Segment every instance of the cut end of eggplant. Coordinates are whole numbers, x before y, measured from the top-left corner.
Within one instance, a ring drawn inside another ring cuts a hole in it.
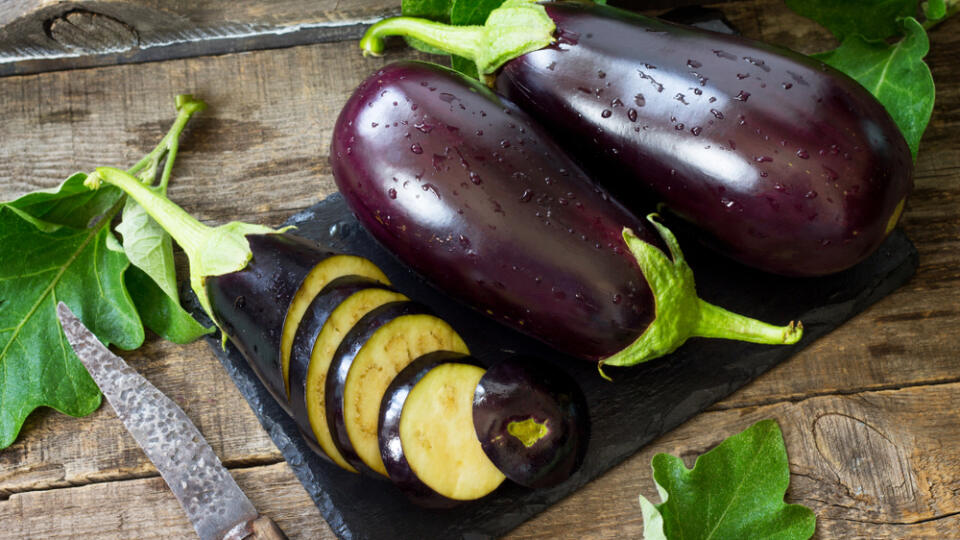
[[[567,480],[580,466],[585,456],[589,435],[589,418],[585,398],[577,382],[546,361],[525,357],[515,357],[495,365],[479,380],[473,400],[473,418],[475,433],[486,455],[512,481],[528,487],[541,488],[553,486]]]
[[[473,394],[484,373],[484,369],[475,365],[460,363],[443,363],[429,371],[410,389],[402,408],[398,428],[400,445],[405,459],[416,478],[439,495],[452,500],[465,501],[478,499],[494,491],[506,478],[487,456],[473,428]]]

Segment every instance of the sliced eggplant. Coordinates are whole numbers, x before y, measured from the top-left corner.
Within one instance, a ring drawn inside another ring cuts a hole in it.
[[[253,256],[245,268],[239,271],[207,278],[205,285],[212,309],[211,314],[277,400],[286,408],[286,399],[280,365],[280,343],[288,306],[305,279],[318,264],[335,256],[332,252],[320,249],[317,245],[305,239],[285,234],[251,234],[246,237]]]
[[[371,288],[387,288],[381,282],[362,276],[343,276],[333,280],[312,300],[297,328],[292,346],[286,383],[288,390],[288,396],[291,413],[303,431],[313,438],[313,431],[310,425],[305,400],[307,375],[317,338],[325,324],[335,309],[345,300],[356,292]]]
[[[399,428],[404,405],[411,389],[431,370],[444,363],[476,364],[476,360],[464,354],[447,351],[438,351],[420,357],[403,369],[391,383],[386,392],[381,404],[378,433],[381,456],[389,478],[414,502],[421,506],[432,508],[449,508],[461,502],[441,495],[422,482],[412,470],[405,456]],[[472,429],[472,421],[466,421],[464,427]]]
[[[337,448],[346,460],[356,468],[386,475],[378,444],[378,424],[380,405],[387,388],[396,375],[416,358],[433,351],[444,350],[469,354],[467,347],[460,337],[448,323],[432,315],[425,306],[412,302],[393,302],[379,307],[364,316],[345,336],[333,358],[326,382],[326,398],[327,418]]]
[[[506,478],[484,452],[473,428],[473,394],[485,370],[475,365],[460,363],[444,363],[430,370],[411,388],[404,401],[398,427],[400,446],[411,471],[420,481],[442,497],[458,501],[475,500],[493,492]]]
[[[565,481],[579,468],[586,453],[589,436],[589,418],[585,397],[576,381],[553,365],[543,360],[527,357],[515,357],[492,366],[480,380],[473,398],[473,420],[477,437],[486,455],[508,478],[521,485],[537,488],[549,487]]]
[[[287,305],[280,345],[280,367],[282,374],[278,372],[285,389],[282,395],[285,399],[289,393],[289,359],[296,331],[304,314],[312,301],[327,284],[339,277],[350,275],[366,277],[389,285],[389,281],[380,269],[367,259],[350,255],[334,255],[325,259],[311,269],[302,282]]]
[[[362,318],[375,308],[388,303],[407,300],[406,296],[385,288],[369,288],[354,293],[340,303],[330,315],[315,341],[306,375],[304,398],[309,426],[317,444],[332,461],[343,468],[353,472],[358,472],[343,456],[335,443],[327,417],[326,394],[326,382],[333,357],[344,337]],[[292,375],[294,386],[298,383],[298,372]]]

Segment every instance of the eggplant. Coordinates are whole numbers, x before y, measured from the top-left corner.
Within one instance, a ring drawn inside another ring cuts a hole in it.
[[[724,337],[764,343],[795,343],[802,335],[799,325],[777,327],[737,315],[697,299],[692,273],[671,233],[652,216],[640,220],[596,184],[523,112],[479,83],[443,67],[420,62],[404,62],[386,66],[364,81],[347,101],[335,125],[330,154],[333,173],[343,197],[361,223],[384,246],[437,287],[473,307],[564,352],[607,365],[631,365],[670,353],[691,336]]]
[[[589,416],[585,397],[577,381],[551,364],[541,359],[525,357],[512,357],[493,366],[483,375],[476,388],[473,404],[473,418],[476,434],[486,455],[511,480],[524,486],[535,488],[551,487],[566,480],[579,469],[586,454],[589,437]]]
[[[440,350],[469,354],[466,344],[450,325],[433,315],[427,307],[413,301],[389,302],[366,314],[344,337],[333,357],[326,379],[325,400],[327,418],[337,450],[353,467],[361,471],[387,476],[381,456],[378,441],[378,424],[381,402],[390,383],[397,374],[413,360],[425,354]]]
[[[308,360],[298,354],[293,361],[292,388],[303,388],[303,400],[306,410],[306,423],[301,416],[299,424],[308,425],[313,440],[322,451],[321,455],[325,455],[342,468],[352,472],[358,472],[342,455],[335,444],[327,418],[326,382],[330,366],[337,350],[345,335],[361,318],[374,309],[387,303],[408,300],[405,296],[382,286],[376,286],[354,292],[333,309],[316,338]],[[308,362],[304,378],[304,359]]]
[[[506,478],[484,453],[473,427],[473,394],[485,370],[471,358],[444,350],[418,358],[400,372],[385,394],[380,414],[379,439],[383,459],[392,481],[418,505],[437,508],[452,507],[460,502],[478,499],[492,493]]]
[[[540,121],[593,176],[633,210],[646,211],[651,203],[650,193],[674,214],[694,225],[709,245],[740,262],[767,271],[790,276],[820,276],[847,269],[872,254],[897,223],[913,185],[913,159],[904,137],[884,107],[856,81],[818,60],[752,40],[674,24],[594,3],[545,3],[511,0],[490,14],[485,27],[453,27],[411,18],[389,19],[373,25],[361,43],[367,52],[378,53],[385,35],[401,34],[476,61],[481,74],[496,75],[495,89]]]
[[[322,349],[316,339],[336,308],[346,299],[357,292],[367,289],[386,287],[383,283],[363,276],[350,275],[337,278],[327,284],[311,302],[297,328],[291,350],[289,362],[289,378],[285,378],[287,384],[288,400],[292,415],[306,436],[315,440],[307,411],[307,386],[309,367],[313,357],[314,349]]]
[[[437,351],[419,357],[403,369],[389,385],[382,400],[378,425],[378,440],[382,459],[389,478],[407,497],[420,506],[432,508],[447,508],[459,505],[460,501],[443,496],[423,482],[412,470],[406,458],[400,434],[400,422],[406,400],[411,390],[433,369],[445,363],[480,365],[476,360],[464,354],[447,351]],[[451,416],[452,408],[445,408],[419,420],[426,425],[435,422],[440,418],[453,429],[470,431],[472,423],[469,418],[460,417],[456,423]],[[461,434],[456,440],[468,443],[469,448],[465,451],[453,451],[459,456],[476,450],[470,437]],[[432,466],[448,469],[456,467],[459,462],[434,459]],[[492,475],[499,478],[502,483],[503,475],[498,471]],[[451,474],[459,474],[460,470],[451,471]],[[488,486],[495,482],[482,482]],[[483,462],[474,458],[473,462]],[[489,471],[489,466],[483,469]]]

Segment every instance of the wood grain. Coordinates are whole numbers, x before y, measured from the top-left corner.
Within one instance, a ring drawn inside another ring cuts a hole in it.
[[[926,411],[960,399],[960,383],[887,391],[865,392],[850,396],[825,396],[758,407],[704,413],[663,437],[615,469],[509,534],[507,538],[526,539],[578,538],[585,539],[639,538],[643,531],[637,496],[657,497],[649,472],[651,456],[662,451],[683,457],[690,467],[694,458],[727,437],[764,418],[776,418],[781,425],[790,459],[792,476],[788,499],[811,507],[818,516],[817,538],[949,538],[960,526],[960,478],[955,473],[960,467],[960,438],[955,414],[929,415]],[[71,538],[75,537],[132,538],[149,536],[188,537],[193,530],[159,477],[15,494],[0,504],[0,522],[14,524],[15,537]],[[261,512],[272,517],[290,538],[335,538],[285,463],[278,464],[233,470],[238,482]]]
[[[937,104],[916,165],[916,188],[902,222],[921,254],[918,275],[907,285],[854,320],[665,437],[512,535],[518,538],[638,538],[642,525],[635,497],[655,494],[649,472],[650,456],[661,450],[691,458],[760,418],[777,417],[785,432],[793,476],[790,500],[812,506],[819,516],[819,538],[948,538],[960,529],[960,424],[955,405],[960,397],[960,347],[954,338],[960,319],[960,144],[960,77],[955,68],[960,46],[960,20],[952,19],[932,32],[930,63],[938,88]],[[0,201],[34,190],[54,187],[72,171],[133,163],[161,137],[173,117],[172,95],[192,91],[212,106],[193,122],[184,138],[170,196],[207,223],[237,219],[273,225],[334,191],[326,156],[333,120],[355,84],[385,62],[414,54],[396,48],[384,59],[362,58],[350,41],[243,53],[0,78]],[[75,419],[44,409],[30,417],[18,442],[0,453],[0,500],[0,522],[15,527],[13,537],[99,537],[189,536],[192,530],[152,467],[106,406],[87,418]],[[186,410],[259,508],[294,538],[333,538],[331,533],[206,345],[174,346],[151,337],[143,349],[122,355]],[[830,45],[826,31],[788,11],[779,0],[743,0],[723,4],[724,12],[748,35],[810,52]],[[140,4],[190,10],[196,20],[215,20],[219,3],[160,2]],[[259,2],[237,2],[236,18],[248,13],[268,18],[294,12],[294,0],[277,3],[279,12],[257,13]],[[309,13],[334,19],[357,15],[317,1]],[[351,9],[376,9],[387,2],[353,3]],[[3,7],[34,4],[0,0]]]

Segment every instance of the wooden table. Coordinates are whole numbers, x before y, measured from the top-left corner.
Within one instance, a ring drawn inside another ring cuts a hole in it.
[[[275,2],[268,11],[255,2],[174,2],[105,0],[74,3],[0,1],[0,59],[15,52],[11,39],[73,54],[73,59],[2,64],[0,74],[39,72],[0,78],[0,201],[57,184],[71,172],[103,165],[129,166],[159,140],[173,116],[172,96],[189,91],[209,102],[211,108],[193,122],[184,141],[169,195],[201,220],[215,224],[238,218],[273,225],[335,191],[326,157],[334,117],[354,86],[370,71],[411,52],[397,47],[384,59],[363,59],[353,41],[368,21],[395,11],[395,0],[340,2]],[[937,104],[916,165],[916,187],[901,224],[920,250],[920,269],[911,282],[846,325],[657,441],[612,471],[514,531],[510,538],[638,538],[643,530],[637,495],[655,496],[649,461],[656,452],[670,452],[689,460],[758,420],[775,417],[784,431],[792,475],[788,500],[810,506],[818,516],[817,538],[960,538],[960,173],[960,20],[957,16],[932,32],[929,62],[938,86]],[[11,538],[106,538],[191,537],[192,529],[169,490],[107,406],[80,420],[42,409],[30,416],[16,444],[0,452],[0,536]],[[334,536],[205,343],[177,347],[151,335],[141,349],[123,354],[130,363],[184,408],[257,506],[295,538],[330,538]],[[720,6],[746,35],[811,53],[832,43],[824,30],[790,12],[780,0],[737,0]],[[173,27],[182,41],[156,49]],[[77,6],[113,16],[108,20],[69,10]],[[212,45],[196,43],[218,32],[227,37]],[[90,54],[109,45],[120,51],[107,55]]]

